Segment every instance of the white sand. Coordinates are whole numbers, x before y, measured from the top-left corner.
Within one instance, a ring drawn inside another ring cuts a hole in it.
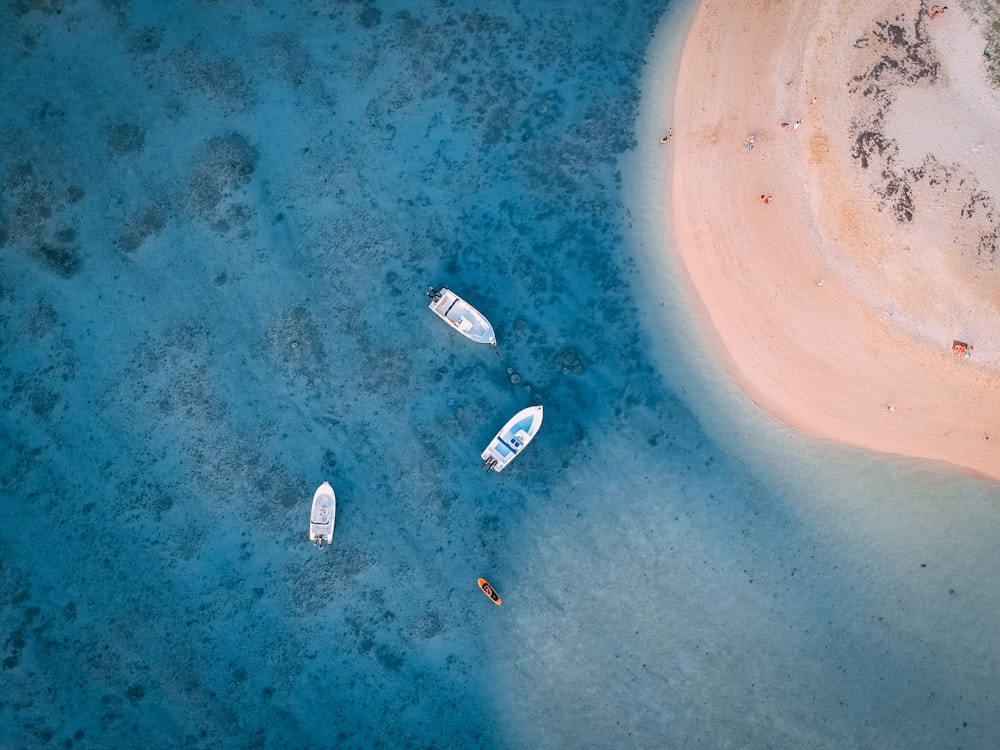
[[[998,329],[996,232],[1000,222],[1000,170],[996,170],[998,97],[989,87],[980,56],[984,44],[974,21],[957,7],[932,20],[918,2],[830,3],[775,2],[762,6],[707,0],[700,4],[683,52],[674,107],[673,217],[680,255],[734,374],[757,403],[781,421],[821,437],[878,451],[946,461],[967,471],[1000,478],[1000,333]],[[865,131],[881,132],[882,154],[869,142],[868,169],[852,153]],[[952,354],[955,338],[974,346],[967,360]],[[892,71],[871,71],[886,57],[900,61]],[[743,147],[750,134],[756,137],[753,151]]]

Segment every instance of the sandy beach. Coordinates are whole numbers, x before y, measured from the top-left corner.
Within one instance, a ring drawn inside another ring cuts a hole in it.
[[[779,1],[749,5],[728,0],[702,0],[684,46],[674,104],[673,138],[662,146],[674,150],[672,215],[679,254],[707,320],[705,326],[734,375],[758,405],[787,425],[827,439],[881,452],[950,463],[964,471],[1000,480],[1000,271],[997,267],[1000,231],[999,94],[988,83],[981,21],[956,4],[938,15],[928,3],[894,0],[869,3]],[[967,356],[955,350],[954,341],[968,343]]]

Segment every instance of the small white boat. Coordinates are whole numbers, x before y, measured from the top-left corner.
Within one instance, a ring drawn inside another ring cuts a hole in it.
[[[502,471],[523,449],[533,438],[537,433],[542,423],[543,415],[543,407],[539,405],[526,408],[519,412],[508,421],[482,453],[483,466],[488,471]]]
[[[453,292],[446,288],[438,290],[431,287],[427,294],[431,301],[429,307],[439,317],[468,338],[478,343],[488,343],[496,348],[496,340],[494,330],[488,319],[471,305]]]
[[[310,518],[309,539],[322,548],[324,541],[328,543],[332,542],[336,513],[336,499],[334,491],[329,482],[324,482],[314,493]]]

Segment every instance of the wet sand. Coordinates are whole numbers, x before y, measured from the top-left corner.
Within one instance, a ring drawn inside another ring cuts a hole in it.
[[[674,149],[672,216],[678,249],[715,341],[734,375],[758,405],[785,424],[821,437],[872,450],[947,463],[971,473],[1000,479],[1000,271],[997,267],[1000,226],[1000,134],[988,124],[1000,120],[1000,96],[989,85],[981,53],[984,41],[976,21],[957,6],[936,17],[918,2],[806,3],[795,0],[748,5],[724,0],[702,0],[684,46],[674,104],[673,139],[663,147]],[[971,345],[966,358],[954,351],[955,340]]]

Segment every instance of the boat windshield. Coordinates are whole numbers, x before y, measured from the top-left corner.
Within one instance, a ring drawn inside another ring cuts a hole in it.
[[[496,452],[502,456],[505,457],[512,454],[514,450],[504,442],[499,439],[493,447]]]

